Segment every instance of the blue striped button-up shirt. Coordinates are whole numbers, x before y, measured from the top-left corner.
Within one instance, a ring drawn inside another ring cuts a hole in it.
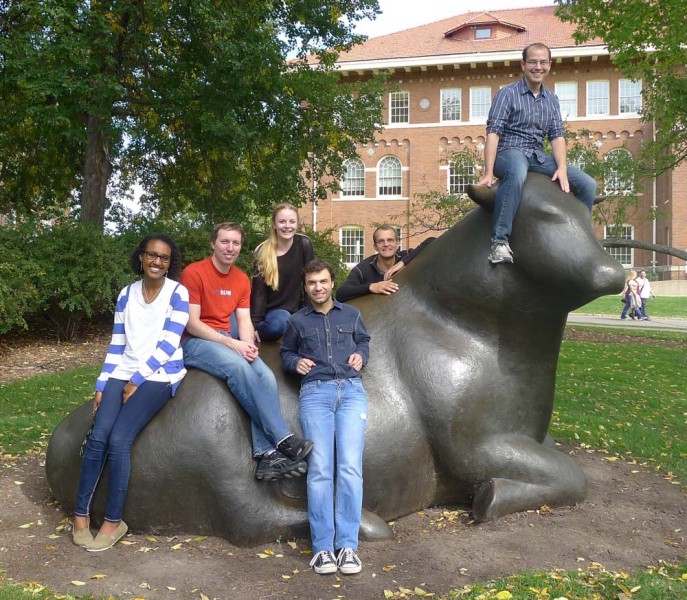
[[[530,158],[534,152],[540,163],[544,160],[543,143],[544,135],[550,140],[564,136],[564,131],[558,99],[554,93],[542,85],[538,97],[533,95],[524,78],[501,89],[496,95],[491,106],[487,122],[487,134],[494,133],[499,134],[498,152],[513,148],[520,149]]]

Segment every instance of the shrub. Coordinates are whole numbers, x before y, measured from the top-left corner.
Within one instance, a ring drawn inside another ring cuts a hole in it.
[[[80,223],[59,223],[43,229],[26,240],[25,253],[43,268],[43,272],[32,280],[40,294],[34,311],[50,321],[55,326],[58,340],[72,339],[83,319],[112,312],[116,297],[120,289],[135,277],[129,270],[128,254],[131,248],[126,248],[122,242],[101,232],[98,228]]]
[[[25,316],[33,310],[38,298],[38,290],[34,282],[43,274],[38,264],[27,255],[22,248],[23,243],[21,234],[17,230],[8,228],[0,228],[0,255],[3,259],[0,263],[0,333],[5,333],[16,327],[27,328]]]

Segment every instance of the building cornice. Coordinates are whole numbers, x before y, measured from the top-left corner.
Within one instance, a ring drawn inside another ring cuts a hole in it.
[[[354,72],[361,74],[365,72],[374,72],[390,70],[403,70],[407,71],[414,68],[424,70],[431,67],[459,66],[485,64],[491,66],[495,63],[517,63],[521,60],[522,50],[514,50],[484,53],[455,54],[428,56],[420,56],[354,61],[341,61],[336,64],[336,69],[343,74]],[[596,45],[594,46],[579,46],[565,47],[552,49],[552,57],[555,62],[559,59],[573,58],[577,59],[590,57],[609,56],[608,48],[604,45]]]

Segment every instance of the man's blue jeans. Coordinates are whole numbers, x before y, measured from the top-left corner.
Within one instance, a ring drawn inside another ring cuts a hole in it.
[[[540,173],[552,177],[558,167],[552,156],[546,156],[544,162],[540,163],[534,154],[529,158],[519,149],[507,149],[497,153],[494,166],[494,174],[499,180],[499,186],[496,195],[492,229],[492,242],[507,243],[512,230],[512,224],[521,200],[522,191],[528,172]],[[592,211],[596,193],[596,183],[594,179],[576,167],[567,166],[567,174],[571,192]]]
[[[75,512],[76,516],[88,516],[92,498],[106,462],[109,470],[108,483],[109,492],[104,519],[116,523],[121,520],[128,489],[131,447],[136,437],[167,402],[171,395],[171,387],[170,383],[146,381],[136,391],[125,404],[122,400],[122,393],[127,381],[109,378],[104,389],[93,428],[87,443],[83,458],[77,494]]]
[[[300,389],[300,422],[305,436],[315,444],[308,458],[307,489],[308,503],[308,514],[311,532],[313,554],[323,550],[333,551],[345,547],[357,549],[363,494],[362,463],[365,429],[367,421],[367,397],[360,378],[339,380],[307,382]]]
[[[259,357],[250,362],[228,347],[219,343],[190,336],[182,344],[185,366],[200,369],[224,380],[232,393],[251,419],[253,450],[254,457],[260,456],[274,449],[276,445],[289,436],[290,432],[281,412],[278,389],[274,375]]]

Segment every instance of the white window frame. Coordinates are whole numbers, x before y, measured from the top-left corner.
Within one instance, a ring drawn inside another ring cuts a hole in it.
[[[479,123],[485,123],[487,119],[492,100],[491,86],[475,86],[470,88],[470,122]],[[485,94],[489,102],[484,102],[485,98]],[[480,110],[475,110],[479,107]]]
[[[398,157],[391,155],[387,155],[381,158],[377,166],[377,183],[376,185],[377,197],[382,198],[397,198],[402,197],[403,185],[403,174],[402,163]],[[384,193],[387,189],[392,189],[393,193]],[[395,188],[398,188],[398,193],[395,193]]]
[[[399,124],[409,124],[410,100],[410,95],[408,91],[389,92],[388,115],[388,122],[390,125]]]
[[[619,262],[625,267],[631,267],[634,263],[634,249],[626,247],[610,248],[605,248],[609,255]],[[621,235],[609,235],[608,226],[604,226],[604,239],[612,238],[629,239],[634,239],[634,226],[625,223],[620,226],[622,230]]]
[[[341,189],[341,198],[358,198],[365,197],[365,166],[363,162],[360,158],[345,159],[343,164],[344,172],[340,185]],[[355,170],[351,175],[351,169]]]
[[[351,268],[361,262],[365,256],[365,231],[363,227],[352,225],[340,227],[339,232],[339,244],[344,256],[344,262]]]
[[[624,195],[631,194],[633,190],[633,182],[630,180],[621,180],[618,173],[614,170],[605,173],[604,182],[604,195]],[[615,148],[607,153],[604,157],[604,161],[607,161],[610,156],[622,152],[631,156],[631,152],[625,148]]]
[[[595,80],[586,82],[586,117],[593,117],[610,116],[610,82],[607,80]]]
[[[461,121],[462,101],[462,89],[460,88],[441,89],[441,122],[457,122]],[[457,112],[457,118],[447,118],[447,113],[451,116],[456,116]]]
[[[490,39],[492,36],[492,29],[488,27],[480,27],[475,29],[475,40],[481,40]]]
[[[642,80],[634,81],[627,79],[620,79],[618,83],[619,100],[618,109],[618,114],[631,115],[637,115],[641,112],[642,106]],[[624,103],[628,104],[625,110]]]
[[[447,192],[465,197],[467,196],[467,186],[476,181],[476,169],[474,164],[459,163],[456,159],[449,163],[447,178]],[[467,173],[462,172],[466,169]]]
[[[561,110],[561,114],[563,119],[578,117],[578,83],[574,81],[555,82],[555,93],[559,100]]]

